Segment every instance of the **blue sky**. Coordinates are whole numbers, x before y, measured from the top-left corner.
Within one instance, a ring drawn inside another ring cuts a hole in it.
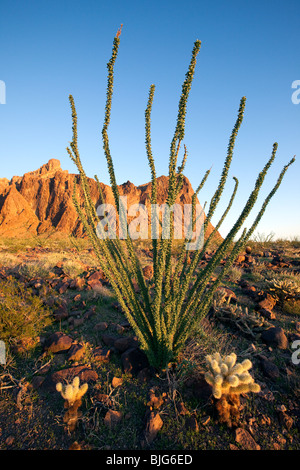
[[[101,136],[106,95],[107,63],[110,58],[113,38],[122,22],[123,27],[119,52],[116,64],[111,124],[109,128],[110,143],[118,184],[129,180],[138,185],[151,180],[144,144],[144,115],[150,84],[156,85],[152,116],[152,142],[158,175],[167,174],[170,144],[174,131],[181,88],[189,62],[194,41],[199,38],[202,43],[188,105],[185,140],[189,155],[185,173],[195,189],[208,167],[212,167],[211,175],[199,196],[200,202],[210,201],[220,177],[231,131],[234,125],[241,97],[246,96],[247,100],[244,120],[237,141],[229,179],[220,206],[212,222],[218,221],[233,188],[232,176],[236,176],[240,183],[236,201],[221,230],[224,236],[235,221],[254,185],[256,177],[271,154],[273,143],[277,141],[279,145],[276,159],[268,174],[257,204],[247,222],[248,227],[284,165],[296,154],[297,160],[287,173],[281,186],[269,205],[257,232],[267,235],[274,231],[276,237],[300,236],[299,202],[300,198],[300,104],[292,104],[292,82],[300,79],[299,45],[300,41],[300,0],[205,1],[199,0],[122,1],[82,0],[38,1],[2,0],[0,10],[1,69],[0,78],[6,85],[6,105],[0,104],[0,177],[10,178],[38,168],[52,158],[59,158],[62,168],[75,174],[76,168],[67,155],[66,147],[71,139],[71,116],[68,97],[71,92],[75,100],[78,114],[79,149],[86,173],[92,177],[96,174],[103,183],[109,183]]]

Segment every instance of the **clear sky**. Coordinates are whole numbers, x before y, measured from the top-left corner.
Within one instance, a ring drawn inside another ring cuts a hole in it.
[[[158,175],[167,174],[170,144],[175,128],[179,98],[195,40],[200,39],[202,43],[188,105],[185,140],[189,155],[185,173],[195,189],[208,168],[212,167],[211,175],[199,196],[200,202],[210,201],[218,183],[226,154],[229,137],[235,122],[241,97],[246,96],[247,100],[244,120],[237,141],[229,179],[219,208],[213,221],[222,213],[233,188],[232,176],[236,176],[240,183],[236,201],[220,232],[224,236],[235,221],[254,185],[256,177],[271,154],[273,143],[278,142],[277,157],[268,174],[259,199],[245,226],[249,226],[284,165],[296,154],[296,160],[270,204],[257,230],[261,234],[275,233],[275,237],[300,237],[300,104],[292,103],[292,83],[300,78],[300,0],[184,0],[130,0],[38,0],[0,0],[0,79],[6,84],[6,104],[0,104],[0,177],[10,178],[36,169],[52,158],[59,158],[62,167],[72,173],[78,171],[67,155],[66,147],[71,139],[71,116],[68,97],[71,92],[75,100],[78,114],[79,147],[84,168],[88,176],[98,175],[101,182],[109,183],[101,136],[106,95],[107,71],[106,66],[111,54],[113,39],[119,27],[123,23],[120,47],[115,69],[115,83],[109,136],[118,185],[128,180],[138,185],[151,181],[144,143],[144,115],[150,84],[156,85],[152,116],[152,142]]]

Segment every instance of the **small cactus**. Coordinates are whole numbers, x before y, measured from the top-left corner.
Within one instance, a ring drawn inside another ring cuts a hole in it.
[[[232,353],[224,358],[219,353],[215,353],[213,356],[206,356],[206,360],[209,366],[209,370],[205,375],[205,379],[213,387],[213,396],[218,399],[224,394],[238,394],[252,392],[256,393],[260,391],[259,385],[255,383],[253,377],[250,375],[249,370],[252,366],[251,360],[246,359],[241,363],[236,363],[237,357],[235,353]]]
[[[88,384],[86,383],[85,383],[80,386],[79,387],[80,381],[80,380],[78,376],[76,376],[73,380],[72,384],[67,384],[64,389],[62,383],[57,383],[56,386],[56,390],[61,393],[61,395],[68,403],[69,407],[71,407],[76,401],[81,399],[82,397],[86,392],[88,388]]]
[[[212,391],[213,397],[217,400],[216,407],[219,414],[220,422],[225,422],[230,428],[233,424],[237,424],[240,416],[240,395],[250,392],[258,393],[260,390],[260,386],[254,382],[254,378],[250,375],[249,370],[252,366],[251,360],[246,359],[241,363],[236,363],[237,357],[234,352],[223,358],[218,352],[214,354],[206,356],[206,360],[209,368],[205,375],[205,379],[212,387]]]
[[[272,279],[268,281],[269,286],[269,290],[277,295],[280,300],[287,300],[293,298],[299,298],[300,296],[300,285],[299,280],[295,281],[296,280],[286,278],[284,279]]]

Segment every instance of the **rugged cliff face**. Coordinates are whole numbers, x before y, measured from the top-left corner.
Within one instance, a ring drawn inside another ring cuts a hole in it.
[[[84,230],[73,204],[72,197],[74,178],[79,180],[79,176],[62,169],[59,160],[51,159],[39,169],[25,174],[21,177],[15,175],[10,181],[5,178],[0,178],[0,235],[7,237],[21,237],[53,232],[80,237],[84,236]],[[120,195],[127,196],[127,206],[137,203],[149,205],[151,196],[151,183],[136,186],[129,181],[119,186]],[[185,176],[182,189],[176,202],[180,204],[191,204],[192,200],[193,190],[189,181]],[[157,179],[158,197],[158,204],[164,203],[167,197],[168,183],[168,177],[162,176]],[[89,179],[92,199],[96,206],[100,203],[98,188],[94,179]],[[111,187],[101,183],[102,189],[106,203],[115,205]],[[208,232],[213,229],[210,225]]]

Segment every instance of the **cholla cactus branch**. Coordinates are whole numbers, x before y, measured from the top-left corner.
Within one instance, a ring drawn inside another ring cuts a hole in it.
[[[88,385],[89,384],[85,383],[80,386],[80,380],[78,376],[76,376],[73,380],[71,384],[68,384],[64,387],[60,382],[56,384],[56,390],[61,393],[61,396],[68,402],[68,406],[70,407],[76,402],[74,401],[80,400],[87,391],[88,389]]]
[[[251,360],[246,359],[241,363],[236,363],[237,357],[235,353],[223,357],[218,353],[206,356],[206,361],[209,369],[205,376],[206,381],[212,386],[213,395],[216,399],[220,399],[222,395],[235,394],[239,395],[239,394],[252,392],[257,393],[260,391],[260,386],[254,382],[254,378],[250,375],[249,370],[252,366]]]

